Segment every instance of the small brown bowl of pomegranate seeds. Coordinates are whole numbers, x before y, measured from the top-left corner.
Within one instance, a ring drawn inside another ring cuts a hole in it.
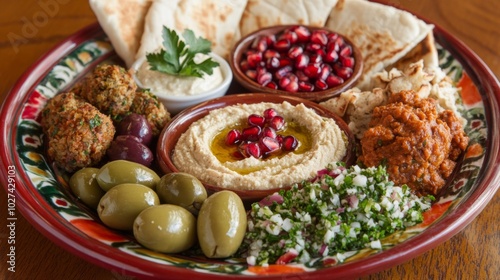
[[[281,25],[261,29],[242,38],[236,45],[229,58],[232,70],[237,81],[244,87],[253,92],[261,92],[297,96],[311,101],[320,102],[335,96],[354,86],[361,75],[363,66],[362,56],[359,50],[348,38],[333,31],[323,28],[298,25]]]
[[[342,140],[345,145],[346,153],[341,160],[348,166],[354,163],[355,158],[354,149],[354,137],[347,125],[340,117],[315,102],[298,97],[283,95],[274,95],[263,93],[249,93],[230,95],[210,100],[187,109],[175,116],[162,132],[158,139],[157,156],[159,166],[164,173],[179,172],[190,172],[177,165],[175,153],[182,154],[195,154],[180,161],[190,166],[193,158],[197,162],[206,157],[204,149],[198,145],[191,147],[191,142],[202,143],[203,147],[209,147],[210,158],[215,157],[220,162],[245,160],[252,157],[251,162],[265,161],[283,157],[288,153],[303,154],[308,158],[316,158],[306,155],[311,147],[313,141],[311,136],[306,133],[311,127],[305,128],[295,120],[280,114],[284,102],[288,104],[289,108],[297,108],[294,106],[304,106],[310,109],[322,119],[329,119],[338,126],[343,135]],[[213,171],[219,167],[205,166],[212,163],[204,163],[200,173],[209,174],[210,179],[203,180],[203,175],[191,173],[203,183],[209,193],[228,189],[239,195],[246,204],[257,201],[282,189],[290,187],[294,183],[299,183],[309,178],[301,178],[284,187],[273,187],[271,183],[269,189],[246,189],[235,187],[222,187],[220,181],[207,182],[215,177]],[[238,120],[233,120],[227,124],[223,119],[227,116],[225,112],[221,116],[220,111],[230,107],[230,112],[234,112],[234,107],[254,108],[254,105],[260,109],[257,113],[252,109],[248,109],[249,114],[244,116],[238,115]],[[262,173],[258,172],[259,168],[264,168],[259,163],[255,166],[250,166],[245,169],[238,169],[238,173],[248,175],[253,172]],[[180,141],[184,135],[193,135],[189,130],[195,125],[194,135]],[[214,117],[223,125],[211,124]],[[201,127],[205,128],[211,123],[206,136]],[[179,143],[187,143],[188,151],[183,146],[179,147]],[[211,134],[215,129],[216,135]],[[286,177],[291,177],[287,172]]]

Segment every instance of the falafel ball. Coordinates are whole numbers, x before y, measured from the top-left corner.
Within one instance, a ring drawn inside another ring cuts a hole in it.
[[[161,103],[155,95],[148,91],[140,91],[136,93],[130,111],[139,114],[144,115],[152,128],[154,137],[155,136],[159,135],[163,128],[171,119],[170,114],[164,107],[163,103]]]
[[[50,99],[46,105],[43,109],[41,113],[41,125],[44,132],[47,133],[51,128],[56,127],[61,119],[60,113],[78,108],[82,106],[87,102],[82,98],[73,92],[65,92],[57,95]]]
[[[115,65],[109,65],[103,64],[96,67],[90,76],[87,77],[82,84],[80,90],[80,95],[93,105],[98,108],[101,112],[114,118],[121,116],[129,112],[130,107],[135,96],[135,92],[138,87],[129,72],[121,66]]]
[[[72,93],[64,93],[50,100],[42,114],[42,127],[48,140],[47,149],[48,157],[55,162],[57,166],[66,171],[71,172],[84,167],[95,165],[100,162],[114,137],[115,131],[112,121],[109,117],[103,114],[94,106],[80,99]],[[57,110],[58,106],[65,110]]]

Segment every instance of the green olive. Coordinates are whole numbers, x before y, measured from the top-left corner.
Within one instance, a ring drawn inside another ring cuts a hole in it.
[[[196,242],[196,219],[193,214],[188,211],[184,208],[176,205],[166,204],[150,207],[142,211],[137,217],[134,222],[133,229],[133,233],[138,242],[145,247],[159,252],[168,253],[176,253],[184,251],[193,246]]]
[[[137,183],[148,187],[154,190],[160,178],[154,171],[143,165],[134,162],[123,160],[117,160],[109,162],[100,168],[96,178],[99,185],[105,192],[117,185],[125,183]]]
[[[162,203],[167,204],[174,204],[185,208],[196,216],[203,202],[207,197],[207,193],[205,188],[199,180],[191,174],[178,172],[180,173],[170,173],[163,176],[156,187],[156,191]]]
[[[95,210],[101,198],[105,193],[99,186],[96,180],[96,175],[99,170],[98,168],[87,167],[79,170],[72,175],[69,181],[69,185],[72,192],[76,196],[86,205]]]
[[[155,205],[159,205],[159,199],[156,193],[152,189],[140,184],[134,184],[124,183],[116,186],[107,191],[100,201],[97,210],[99,217],[104,224],[114,229],[125,230],[132,230],[134,221],[141,211],[147,208]]]
[[[206,257],[211,258],[224,258],[233,255],[238,249],[242,242],[247,226],[247,216],[241,199],[238,195],[231,191],[220,191],[208,197],[203,204],[198,215],[197,226],[197,231],[198,239],[201,248]]]

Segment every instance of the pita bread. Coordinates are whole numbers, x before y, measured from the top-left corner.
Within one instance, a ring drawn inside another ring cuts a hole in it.
[[[135,60],[135,55],[139,47],[142,34],[144,27],[144,20],[148,10],[151,5],[151,0],[89,0],[89,3],[101,26],[109,38],[117,53],[124,61],[129,68]]]
[[[334,7],[338,0],[314,0],[316,1],[304,0],[289,1],[263,0],[249,0],[240,22],[240,32],[242,37],[258,29],[274,25],[293,24],[297,24],[323,27],[328,17],[330,11]]]
[[[439,67],[439,62],[437,50],[435,44],[434,36],[431,31],[427,36],[408,53],[392,65],[385,68],[388,69],[394,68],[401,69],[405,69],[412,64],[422,60],[424,65],[429,68],[434,68]]]
[[[246,6],[247,0],[158,0],[153,3],[146,16],[143,35],[142,36],[141,45],[136,55],[137,59],[144,56],[148,53],[157,51],[163,44],[162,33],[163,25],[180,33],[187,29],[191,29],[198,38],[200,36],[212,41],[212,51],[226,58],[229,54],[234,42],[234,39],[242,13]]]
[[[363,74],[359,82],[356,86],[364,90],[370,89],[370,85],[371,75],[380,71],[393,64],[403,57],[407,54],[432,31],[433,26],[426,23],[406,11],[400,10],[393,7],[363,0],[342,0],[332,9],[325,26],[350,38],[353,42],[360,50],[363,56],[364,67],[363,68]]]

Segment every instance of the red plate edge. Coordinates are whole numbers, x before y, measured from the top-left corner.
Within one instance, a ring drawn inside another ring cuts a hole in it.
[[[492,141],[500,139],[499,132],[493,127],[499,127],[500,111],[500,84],[494,75],[481,59],[458,39],[436,26],[435,31],[437,41],[455,56],[478,87],[484,102],[486,119],[488,124],[487,154],[479,177],[480,183],[469,197],[444,217],[439,223],[432,225],[423,233],[393,248],[365,259],[341,265],[333,268],[298,274],[260,276],[264,278],[315,278],[319,276],[353,277],[351,270],[355,269],[357,277],[373,273],[405,262],[427,251],[450,238],[469,224],[487,204],[499,188],[500,174],[500,158],[499,141]],[[91,240],[84,235],[73,238],[74,231],[68,228],[69,224],[58,214],[50,211],[49,206],[39,194],[25,189],[16,189],[16,200],[17,208],[36,229],[64,249],[92,263],[120,273],[125,272],[142,277],[151,277],[163,275],[165,265],[154,263],[140,259],[134,260],[133,266],[129,265],[131,259],[124,256],[109,257],[116,249],[95,240]],[[8,105],[21,101],[40,81],[44,75],[61,57],[71,51],[84,41],[103,32],[98,23],[94,23],[71,36],[53,48],[32,65],[19,79],[13,87],[2,105],[0,117],[7,121],[2,130],[4,145],[0,151],[2,171],[11,165],[20,166],[19,161],[9,155],[11,145],[15,140],[15,133],[8,135],[15,123],[11,116],[16,116],[19,108],[9,108]],[[196,276],[198,278],[211,279],[215,277],[234,278],[234,275],[222,275],[204,274],[172,266],[168,268],[180,277]],[[16,172],[16,184],[28,181],[27,177]],[[1,172],[3,182],[7,182],[7,173]],[[82,246],[84,241],[91,241],[91,247]],[[40,210],[46,213],[45,218],[39,215]],[[427,235],[434,236],[427,239]]]

